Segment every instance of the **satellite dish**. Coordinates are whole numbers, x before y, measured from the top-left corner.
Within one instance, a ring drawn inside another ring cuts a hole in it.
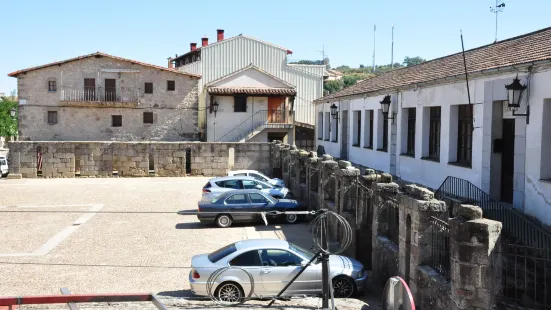
[[[383,297],[383,310],[415,310],[415,304],[410,290],[406,282],[400,277],[391,277],[387,282],[385,286]]]

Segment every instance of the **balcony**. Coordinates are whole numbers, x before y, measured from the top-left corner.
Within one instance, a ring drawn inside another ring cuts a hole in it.
[[[63,86],[61,89],[61,105],[70,106],[86,106],[125,107],[134,107],[139,105],[140,88],[122,87],[84,87],[80,88],[68,87]]]

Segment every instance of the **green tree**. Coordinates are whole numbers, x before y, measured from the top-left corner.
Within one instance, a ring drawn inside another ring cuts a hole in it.
[[[330,94],[334,93],[342,89],[343,88],[343,84],[341,80],[331,80],[324,83],[324,90],[328,92]]]
[[[17,111],[18,102],[14,100],[14,96],[9,97],[0,97],[0,136],[9,137],[16,136],[18,131],[17,122],[17,114],[13,119],[10,112],[10,111],[14,109]]]
[[[347,75],[343,76],[343,87],[345,88],[353,85],[356,84],[357,81],[361,79],[359,75],[355,74],[351,75]]]
[[[418,56],[414,57],[410,57],[406,56],[404,59],[403,64],[408,67],[411,66],[420,64],[427,61],[427,60]]]

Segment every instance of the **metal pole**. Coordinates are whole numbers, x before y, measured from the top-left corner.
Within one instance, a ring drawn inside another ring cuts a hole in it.
[[[375,37],[376,29],[376,25],[374,25],[374,38],[373,55],[372,72],[373,73],[375,73],[375,45],[376,41],[375,43],[376,35]]]
[[[329,254],[323,252],[321,253],[322,271],[322,309],[329,309],[330,288],[329,279],[329,271],[328,273],[329,267],[328,263],[329,261]],[[322,250],[324,247],[327,252],[329,250],[328,243],[327,230],[328,224],[327,215],[322,219],[321,226],[322,224],[321,235],[321,240]]]
[[[392,26],[392,37],[391,54],[391,69],[393,69],[393,55],[394,39],[394,23]]]
[[[464,64],[465,72],[466,83],[468,96],[468,100],[469,104],[471,104],[470,95],[469,82],[468,78],[468,74],[466,60],[464,46],[463,40],[462,31],[460,31],[461,35],[462,52]]]
[[[496,17],[495,26],[495,42],[497,42],[498,38],[498,15],[499,11],[498,6],[498,0],[496,0],[496,4],[495,8],[496,12],[495,13]]]

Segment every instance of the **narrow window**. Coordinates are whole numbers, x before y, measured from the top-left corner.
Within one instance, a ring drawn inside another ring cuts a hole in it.
[[[234,112],[246,112],[247,110],[247,97],[245,96],[235,96],[234,99]]]
[[[319,112],[318,117],[318,140],[323,140],[323,112]]]
[[[358,147],[360,146],[361,138],[361,111],[354,111],[353,114],[354,128],[355,130],[353,134],[353,146],[357,146]]]
[[[150,82],[146,82],[144,88],[144,93],[149,94],[153,94],[153,83]]]
[[[48,81],[48,91],[51,92],[56,92],[57,90],[57,85],[56,81]]]
[[[171,80],[167,81],[167,91],[175,91],[175,81]]]
[[[381,150],[387,152],[388,152],[388,117],[384,115],[383,116],[381,111],[382,121],[383,119],[382,126],[382,146]]]
[[[415,137],[416,115],[416,108],[408,108],[407,111],[408,115],[407,130],[407,147],[406,154],[408,155],[415,156]]]
[[[325,141],[329,141],[330,140],[331,124],[331,119],[330,112],[326,112],[325,115],[325,119],[324,123],[325,129],[324,139]]]
[[[112,115],[112,127],[122,127],[122,115]]]
[[[373,110],[370,110],[366,111],[366,127],[368,131],[366,137],[367,141],[365,143],[365,147],[368,148],[373,149],[373,137],[374,117],[374,112]]]
[[[146,124],[153,124],[153,112],[144,112],[143,115],[143,123]]]
[[[430,107],[430,115],[429,138],[429,158],[435,160],[440,161],[440,140],[441,118],[441,107]]]
[[[58,122],[58,116],[57,111],[48,111],[47,118],[48,116],[47,122],[48,120],[48,124],[57,124]]]
[[[467,105],[458,105],[458,130],[457,153],[457,163],[467,166],[471,166],[472,158],[472,142],[473,120],[473,108],[471,104]]]

